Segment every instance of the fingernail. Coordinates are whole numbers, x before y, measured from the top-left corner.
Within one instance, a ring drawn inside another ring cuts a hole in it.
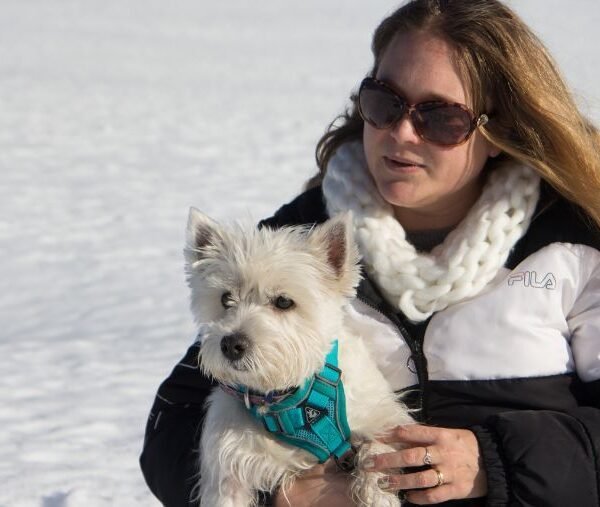
[[[375,463],[373,458],[368,458],[363,461],[363,468],[366,469],[370,469],[374,468]]]
[[[378,486],[383,489],[385,489],[389,487],[389,478],[384,476],[384,477],[379,478],[377,482],[378,482]]]

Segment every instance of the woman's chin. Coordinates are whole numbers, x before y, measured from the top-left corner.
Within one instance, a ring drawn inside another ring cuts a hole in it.
[[[409,208],[418,207],[421,201],[418,190],[420,185],[414,184],[417,182],[411,181],[398,180],[377,185],[379,193],[387,203],[395,207]]]

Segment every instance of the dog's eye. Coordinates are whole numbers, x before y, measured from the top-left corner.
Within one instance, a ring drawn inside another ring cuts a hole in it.
[[[232,292],[226,292],[222,294],[221,299],[221,303],[224,308],[229,308],[235,305],[235,302],[231,293]]]
[[[291,309],[294,305],[294,301],[284,296],[278,296],[273,302],[274,306],[279,309],[284,310]]]

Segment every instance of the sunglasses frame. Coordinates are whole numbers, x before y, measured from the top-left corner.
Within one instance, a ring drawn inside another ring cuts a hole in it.
[[[488,123],[489,119],[488,115],[484,113],[477,115],[470,108],[463,104],[443,101],[427,101],[416,104],[409,104],[407,100],[395,91],[391,86],[384,82],[372,77],[366,77],[361,83],[357,97],[357,103],[359,114],[364,121],[378,130],[383,130],[391,128],[398,124],[406,115],[408,115],[415,131],[421,139],[427,142],[441,146],[448,147],[458,146],[466,142],[477,128]],[[471,119],[469,131],[465,135],[459,142],[449,144],[437,142],[427,138],[418,126],[419,122],[415,122],[413,115],[419,108],[424,106],[434,106],[457,107],[466,112]],[[372,121],[368,120],[362,110],[360,98],[362,92],[366,87],[375,88],[382,88],[391,94],[395,99],[400,101],[405,105],[405,109],[401,115],[388,125],[381,127],[376,126]]]

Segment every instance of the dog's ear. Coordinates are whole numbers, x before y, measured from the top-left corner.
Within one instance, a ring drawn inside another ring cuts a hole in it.
[[[207,247],[214,243],[215,239],[219,236],[220,227],[218,223],[194,207],[190,207],[186,235],[186,245],[184,251],[185,258],[188,263],[194,263],[202,258],[202,251]]]
[[[353,237],[352,218],[351,212],[339,214],[313,229],[309,236],[309,241],[321,252],[336,278],[340,282],[342,290],[347,294],[353,295],[354,289],[358,283],[360,275],[358,266],[359,256]]]

